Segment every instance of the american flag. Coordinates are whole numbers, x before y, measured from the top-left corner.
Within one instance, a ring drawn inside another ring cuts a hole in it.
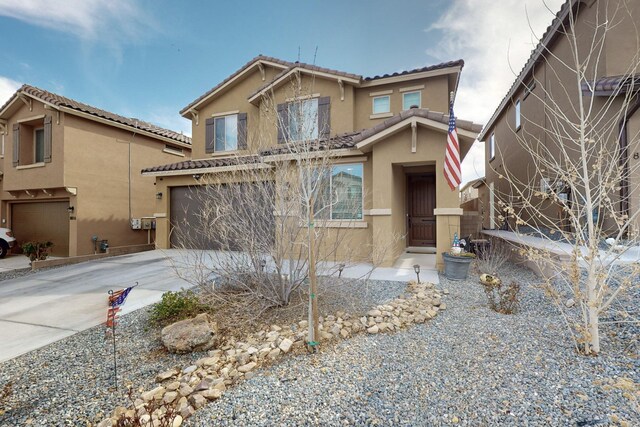
[[[453,103],[451,101],[449,113],[449,122],[444,167],[444,175],[447,182],[452,191],[460,184],[461,180],[460,150],[456,127],[456,119],[453,110]]]
[[[124,304],[125,301],[128,295],[132,289],[134,287],[128,287],[126,289],[114,292],[109,298],[109,304],[111,308],[115,308],[119,307]]]

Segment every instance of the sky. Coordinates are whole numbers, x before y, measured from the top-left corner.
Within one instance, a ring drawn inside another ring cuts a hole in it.
[[[225,1],[189,0],[65,0],[52,3],[48,0],[0,0],[0,106],[25,83],[122,115],[149,121],[163,127],[191,134],[191,123],[179,115],[178,111],[256,56],[262,54],[292,61],[297,60],[366,76],[395,72],[460,59],[465,61],[455,106],[456,117],[482,124],[487,122],[564,0],[333,0]],[[477,141],[463,163],[463,183],[484,174],[484,144]]]

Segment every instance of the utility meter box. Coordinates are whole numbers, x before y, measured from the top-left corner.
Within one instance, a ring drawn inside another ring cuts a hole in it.
[[[134,230],[140,230],[141,228],[141,219],[136,218],[132,218],[134,219],[131,219],[131,228]]]
[[[141,228],[144,230],[148,230],[155,229],[155,217],[144,217],[140,219],[141,223]]]

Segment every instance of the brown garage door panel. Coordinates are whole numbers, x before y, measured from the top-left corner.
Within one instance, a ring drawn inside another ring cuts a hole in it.
[[[216,250],[221,249],[220,239],[210,239],[208,235],[215,234],[216,221],[209,223],[214,217],[202,214],[211,210],[211,206],[204,208],[204,200],[216,200],[216,189],[204,187],[172,187],[170,193],[171,247],[183,248]],[[272,182],[263,182],[260,183],[225,184],[217,191],[223,191],[227,185],[240,186],[239,191],[243,194],[251,194],[257,197],[264,197],[264,201],[255,203],[259,206],[258,211],[249,213],[246,209],[233,209],[240,215],[251,215],[251,220],[240,220],[230,227],[231,229],[253,223],[262,230],[271,230],[272,239],[275,235],[275,225],[273,213],[273,194],[274,190]],[[226,248],[233,250],[243,249],[233,241],[222,239]],[[232,236],[244,233],[250,233],[250,230],[236,228],[230,232]],[[238,206],[243,200],[232,200],[232,206]],[[264,219],[264,223],[258,223],[257,218]],[[204,227],[208,229],[208,233],[203,232]],[[257,186],[265,186],[260,190]]]
[[[30,241],[50,241],[54,243],[52,250],[52,255],[57,256],[69,256],[69,216],[67,209],[69,205],[68,202],[34,202],[32,203],[17,203],[12,205],[11,228],[19,244]]]

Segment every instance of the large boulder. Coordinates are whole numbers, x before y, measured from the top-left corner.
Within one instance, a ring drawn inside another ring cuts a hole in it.
[[[216,324],[209,314],[203,313],[193,318],[180,321],[165,327],[161,332],[161,338],[164,345],[170,352],[179,353],[185,353],[210,350],[216,344],[218,328]]]

